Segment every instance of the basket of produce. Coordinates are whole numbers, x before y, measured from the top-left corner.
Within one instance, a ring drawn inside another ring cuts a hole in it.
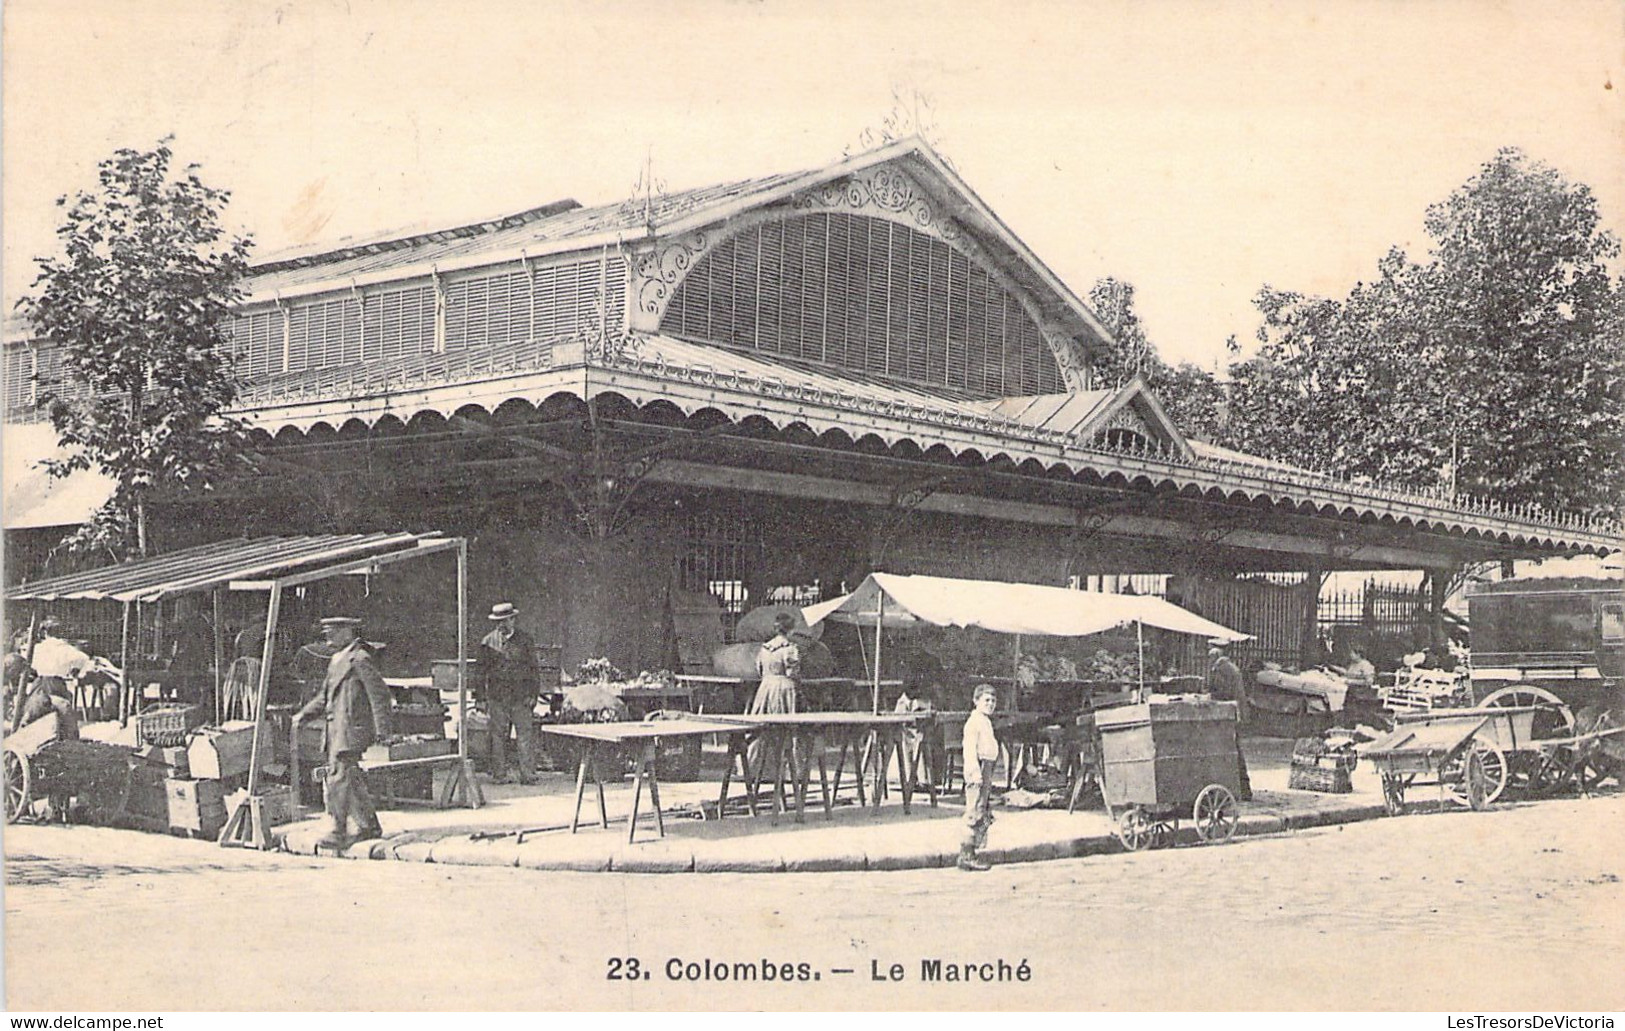
[[[206,715],[202,707],[191,704],[168,704],[155,707],[137,715],[137,731],[139,739],[148,744],[159,747],[172,747],[186,744],[190,732],[206,723]]]

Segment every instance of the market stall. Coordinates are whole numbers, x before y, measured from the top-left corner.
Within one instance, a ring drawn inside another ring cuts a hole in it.
[[[1146,626],[1229,642],[1246,641],[1249,637],[1156,597],[1110,594],[1028,584],[871,572],[853,593],[803,610],[809,625],[827,619],[875,628],[871,711],[880,713],[880,665],[884,628],[903,629],[925,625],[978,628],[1015,636],[1018,663],[1022,636],[1082,637],[1133,624],[1141,652],[1141,679],[1130,700],[1141,708],[1148,704],[1143,675],[1144,630]],[[913,760],[900,750],[903,783],[912,779]],[[962,719],[965,714],[941,713],[938,719]],[[1234,706],[1227,717],[1234,722]]]
[[[216,661],[217,703],[231,694],[219,689],[232,671],[251,672],[242,686],[242,720],[209,719],[197,706],[176,706],[137,715],[137,734],[148,742],[137,753],[157,773],[155,783],[131,786],[156,790],[160,805],[165,794],[218,812],[218,819],[199,820],[196,830],[217,829],[220,844],[271,848],[273,814],[290,815],[293,786],[298,784],[296,743],[282,741],[269,704],[281,609],[286,594],[333,577],[367,577],[402,562],[453,553],[456,558],[458,703],[459,724],[467,706],[466,643],[466,541],[431,533],[376,533],[225,541],[19,585],[6,591],[7,604],[39,607],[68,601],[94,601],[120,605],[126,629],[136,621],[137,609],[189,594],[213,598],[213,653],[225,656],[224,596],[233,591],[266,597],[264,631],[256,642],[257,655],[229,667]],[[455,754],[397,759],[388,753],[368,765],[387,775],[396,768],[423,766],[425,760],[451,768],[440,800],[476,806],[483,803],[468,761],[466,741],[460,736]],[[283,748],[294,754],[290,789],[271,790],[265,778],[267,768],[278,764]],[[152,738],[154,729],[177,732],[177,740]],[[226,794],[235,785],[243,788],[232,797]],[[132,665],[126,646],[124,666]]]
[[[1081,637],[1132,625],[1136,629],[1142,656],[1139,690],[1143,694],[1143,630],[1147,626],[1229,642],[1247,641],[1251,637],[1215,623],[1162,599],[1148,596],[1112,594],[1027,584],[876,572],[869,575],[851,594],[803,609],[808,625],[827,619],[874,628],[873,711],[880,711],[880,660],[884,629],[905,629],[924,625],[979,628],[1015,636],[1018,655],[1022,636]]]

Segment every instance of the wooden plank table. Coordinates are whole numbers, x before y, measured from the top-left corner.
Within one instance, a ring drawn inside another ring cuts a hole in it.
[[[628,843],[634,841],[644,785],[648,786],[659,836],[665,836],[655,766],[659,739],[722,734],[730,737],[730,755],[735,748],[734,739],[748,732],[749,727],[736,723],[705,719],[669,719],[640,722],[622,722],[542,725],[538,729],[544,733],[581,740],[584,746],[576,783],[575,804],[570,827],[572,833],[576,833],[589,768],[596,787],[601,826],[607,829],[608,823],[603,780],[597,764],[597,752],[604,747],[616,749],[633,746],[638,748],[632,808],[629,818]],[[728,778],[724,776],[719,815],[726,800]]]
[[[786,811],[784,764],[789,760],[798,823],[803,821],[811,770],[816,759],[826,817],[832,816],[849,750],[858,764],[857,788],[860,805],[868,805],[863,786],[866,772],[872,771],[875,781],[871,796],[877,809],[885,792],[886,772],[893,752],[897,753],[905,814],[910,811],[913,790],[912,776],[918,755],[910,757],[903,732],[932,718],[930,713],[869,713],[842,711],[742,714],[716,718],[754,730],[763,743],[757,770],[751,770],[747,752],[737,738],[730,741],[730,756],[724,776],[723,799],[736,754],[739,758],[751,811],[755,815],[755,796],[771,754],[774,767],[774,817]],[[839,742],[840,750],[833,781],[828,774],[824,757],[826,738]],[[935,783],[928,785],[932,806],[936,805]]]

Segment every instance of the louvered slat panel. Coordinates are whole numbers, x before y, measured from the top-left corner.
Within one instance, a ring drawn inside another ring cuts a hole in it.
[[[828,217],[820,215],[799,220],[806,228],[803,250],[802,313],[803,358],[824,360],[826,344],[825,316],[828,300],[825,284],[828,256]]]
[[[1003,343],[1002,395],[1020,395],[1032,392],[1023,388],[1023,350],[1029,348],[1036,335],[1036,329],[1022,311],[1023,317],[1006,330]],[[1011,295],[1010,302],[1019,308],[1019,302]]]
[[[387,360],[401,357],[409,353],[406,344],[405,319],[408,291],[391,291],[380,294],[370,302],[378,311],[378,351],[382,358]]]
[[[289,310],[289,333],[286,371],[291,372],[302,371],[314,367],[311,360],[312,344],[311,338],[312,328],[312,305],[298,305]]]
[[[739,245],[736,249],[732,281],[732,309],[734,314],[733,343],[741,348],[754,346],[758,321],[758,308],[757,286],[760,263],[760,229],[753,229],[739,235]]]
[[[862,219],[867,238],[865,258],[867,272],[862,283],[865,293],[864,308],[866,315],[863,341],[864,369],[883,374],[887,371],[886,339],[887,329],[887,296],[888,253],[891,224],[883,220]]]
[[[968,345],[963,332],[954,332],[950,318],[951,310],[949,287],[951,250],[945,243],[933,240],[928,247],[929,277],[928,339],[932,348],[942,354],[945,385],[965,389],[968,383]]]
[[[605,277],[610,315],[613,325],[618,329],[625,330],[627,323],[626,315],[627,307],[627,270],[625,260],[617,255],[608,259]]]
[[[826,274],[827,299],[826,312],[825,360],[839,366],[848,366],[848,308],[851,301],[850,272],[852,259],[850,219],[842,214],[827,215],[828,239]]]
[[[924,382],[945,383],[945,346],[934,346],[929,331],[930,293],[930,251],[934,241],[925,236],[910,233],[907,279],[905,283],[908,306],[906,338],[908,356],[911,373]]]
[[[774,353],[783,353],[782,326],[782,297],[784,240],[781,226],[777,223],[769,223],[758,228],[758,269],[751,285],[756,296],[757,348]]]
[[[807,219],[795,219],[781,224],[783,234],[780,279],[778,286],[781,319],[780,336],[782,353],[795,358],[807,357],[807,343],[804,337],[805,319],[803,287],[808,275],[805,259]]]
[[[576,262],[561,269],[561,275],[568,284],[568,304],[575,314],[567,330],[571,334],[593,333],[597,330],[602,320],[600,292],[600,270],[598,262]]]
[[[966,368],[966,388],[974,393],[984,393],[987,387],[986,364],[987,343],[984,320],[980,316],[980,293],[970,291],[970,277],[973,269],[962,255],[950,249],[948,257],[948,282],[949,328],[950,340],[957,338],[965,340]]]
[[[703,282],[707,288],[706,315],[703,321],[708,338],[722,343],[735,344],[735,332],[733,283],[737,256],[741,241],[736,237],[727,241],[718,248],[711,273]]]
[[[5,381],[5,401],[7,409],[28,408],[34,403],[34,391],[35,353],[34,348],[27,346],[18,346],[5,349],[4,371]]]

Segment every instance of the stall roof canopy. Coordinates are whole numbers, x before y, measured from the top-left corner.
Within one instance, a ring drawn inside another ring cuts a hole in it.
[[[207,590],[230,585],[233,581],[264,580],[315,567],[412,550],[446,541],[437,534],[400,533],[387,533],[234,539],[135,560],[86,572],[47,578],[9,588],[5,595],[7,602],[77,600],[154,601],[190,591]]]
[[[871,573],[853,593],[803,610],[809,625],[826,618],[873,627],[881,610],[885,627],[929,625],[980,628],[1003,633],[1056,636],[1084,636],[1136,623],[1219,640],[1242,641],[1250,636],[1205,619],[1160,598],[1085,591],[1036,585],[927,576]]]

